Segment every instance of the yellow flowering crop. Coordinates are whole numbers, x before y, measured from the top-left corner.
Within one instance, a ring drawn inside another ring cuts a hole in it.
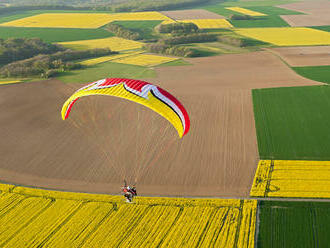
[[[194,19],[190,20],[181,20],[176,22],[192,23],[196,24],[200,29],[208,29],[227,28],[231,28],[233,27],[230,22],[229,22],[225,19]],[[168,24],[175,23],[175,21],[171,20],[166,20],[161,23],[163,24]]]
[[[64,42],[60,42],[59,44],[72,49],[82,50],[86,49],[103,48],[109,48],[113,51],[118,51],[131,50],[138,49],[142,48],[143,44],[143,43],[131,40],[129,40],[117,37],[112,37],[108,38],[101,39],[85,40],[76,41]]]
[[[330,161],[297,161],[281,160],[269,161],[261,160],[258,167],[251,190],[250,195],[256,197],[297,197],[320,198],[330,198]]]
[[[103,26],[111,21],[111,16],[108,14],[86,13],[47,13],[45,14],[41,14],[20,19],[0,24],[0,26],[4,26],[27,27],[44,27],[73,28],[97,28]]]
[[[296,46],[319,45],[330,45],[330,32],[323,31],[310,28],[300,27],[283,27],[281,28],[249,28],[235,29],[235,32],[241,35],[249,37],[254,39],[259,40],[276,45],[281,46]]]
[[[106,56],[90,59],[85,60],[80,62],[80,64],[88,66],[99,64],[105,62],[111,61],[117,59],[131,56],[142,53],[142,51],[138,51],[140,52],[134,52],[119,54],[114,55]]]
[[[94,13],[48,13],[36,15],[12,21],[0,24],[0,26],[30,27],[34,27],[71,28],[98,28],[106,24],[114,21],[133,20],[171,20],[168,17],[158,12],[153,11],[151,12],[123,13],[116,14]]]
[[[266,16],[268,15],[258,12],[243,8],[239,7],[228,7],[225,9],[227,9],[240,13],[251,16]]]
[[[243,247],[254,247],[254,242],[257,200],[206,199],[182,198],[136,197],[133,204],[126,204],[122,196],[115,196],[65,192],[51,191],[0,184],[0,247],[7,247],[142,247]]]
[[[0,85],[8,84],[12,84],[21,82],[21,80],[10,80],[8,81],[0,81]]]
[[[255,200],[244,200],[240,230],[238,239],[238,243],[237,247],[247,248],[250,247],[254,247],[255,228],[251,228],[256,226],[256,219],[257,205],[257,201]]]
[[[151,12],[142,12],[124,13],[110,14],[112,21],[125,21],[144,20],[170,20],[172,19],[158,12],[154,11],[149,11]]]
[[[112,61],[118,63],[137,65],[144,66],[154,66],[165,63],[177,60],[177,58],[166,57],[162,56],[145,54],[138,54],[140,55],[128,56],[114,60]]]
[[[271,161],[269,160],[260,160],[258,165],[256,173],[254,179],[252,187],[250,192],[250,196],[257,197],[261,197],[265,196],[267,184],[269,179],[269,175],[271,166]]]

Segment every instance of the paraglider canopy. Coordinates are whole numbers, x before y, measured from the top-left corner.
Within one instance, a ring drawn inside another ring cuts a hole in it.
[[[61,112],[63,121],[68,118],[73,105],[80,97],[94,95],[106,95],[119,97],[141,104],[153,110],[168,120],[174,127],[177,131],[181,139],[188,132],[190,127],[190,121],[187,112],[181,103],[173,96],[168,92],[158,86],[139,80],[120,78],[107,78],[89,84],[76,91],[64,104]]]

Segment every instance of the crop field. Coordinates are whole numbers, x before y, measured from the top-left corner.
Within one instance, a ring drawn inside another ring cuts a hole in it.
[[[279,16],[273,15],[267,15],[269,16],[257,17],[253,20],[231,20],[231,24],[232,23],[234,27],[239,28],[265,28],[284,27],[289,27],[290,25],[286,22]]]
[[[3,80],[5,81],[0,80],[0,85],[11,84],[13,84],[21,82],[21,80]]]
[[[80,70],[76,70],[68,72],[63,73],[58,77],[61,81],[69,83],[73,82],[74,83],[86,83],[95,81],[101,78],[111,77],[132,78],[140,79],[149,78],[153,78],[157,75],[154,70],[150,68],[140,66],[124,64],[114,63],[110,61],[91,66]]]
[[[330,160],[330,153],[329,148],[330,135],[328,131],[330,127],[330,121],[329,112],[330,104],[329,100],[330,92],[330,87],[325,85],[323,86],[301,87],[283,88],[263,89],[253,90],[253,97],[254,107],[259,153],[261,159],[292,160]]]
[[[109,48],[113,51],[120,51],[133,50],[142,48],[143,44],[143,43],[131,40],[129,40],[117,37],[112,37],[108,38],[100,39],[84,40],[65,42],[59,42],[58,44],[62,45],[65,47],[73,49],[80,50],[98,48]]]
[[[208,11],[203,9],[185,9],[183,10],[164,11],[160,12],[165,15],[174,20],[197,19],[219,19],[224,18],[224,17],[213,12]]]
[[[68,41],[97,39],[111,37],[115,35],[103,29],[84,29],[62,28],[51,28],[53,29],[45,28],[36,28],[14,27],[0,27],[0,34],[1,38],[5,39],[10,38],[35,38],[37,37],[41,39],[45,42],[63,42]]]
[[[165,198],[136,197],[135,204],[126,204],[122,196],[98,195],[51,191],[10,186],[1,184],[0,189],[0,247],[119,247],[243,247],[253,247],[255,230],[257,200],[232,200]]]
[[[254,16],[266,16],[266,14],[250,10],[245,8],[237,7],[227,7],[226,9],[232,10],[232,11],[240,13],[245,15]]]
[[[293,70],[302,76],[316,81],[325,83],[330,84],[330,65],[327,65],[323,66],[315,66],[297,67],[293,67]],[[328,64],[330,64],[330,61],[328,61]]]
[[[327,26],[317,26],[312,28],[315,28],[316,29],[325,31],[330,32],[330,26],[329,25]]]
[[[269,15],[278,15],[276,16],[283,15],[304,15],[305,13],[298,12],[293,10],[286,9],[273,6],[251,6],[253,7],[248,7],[249,10],[251,10],[263,13]]]
[[[273,44],[279,46],[293,46],[316,45],[326,45],[330,44],[330,33],[319,30],[308,28],[293,28],[289,27],[287,28],[255,28],[237,29],[234,31],[241,35]]]
[[[62,28],[98,28],[108,23],[112,20],[109,14],[82,13],[45,13],[16,20],[0,24],[2,26],[25,27],[50,27],[55,28],[53,27]]]
[[[145,54],[136,54],[138,55],[128,56],[113,60],[113,62],[125,64],[128,64],[142,66],[154,66],[166,63],[177,60],[179,58],[167,57],[155,55]]]
[[[322,66],[330,66],[330,46],[301,46],[299,47],[285,47],[269,48],[269,52],[270,51],[275,54],[281,58],[297,73],[304,77],[317,81],[326,83],[330,83],[329,70],[330,68],[324,67]]]
[[[302,14],[302,13],[290,10],[279,8],[272,6],[256,6],[252,7],[248,7],[249,10],[262,13],[266,15],[262,16],[254,16],[254,19],[250,20],[231,20],[231,23],[235,26],[233,27],[242,28],[253,28],[264,27],[262,28],[269,27],[288,27],[290,26],[287,22],[283,20],[281,16],[284,15],[298,15]]]
[[[151,12],[143,12],[123,13],[111,14],[111,21],[137,21],[158,20],[170,20],[172,19],[164,15],[159,12],[153,11],[149,11]]]
[[[45,13],[27,17],[3,23],[0,24],[1,26],[24,27],[36,27],[69,28],[98,28],[108,23],[115,21],[155,20],[171,20],[167,17],[158,12],[153,11],[151,12],[123,13],[114,14],[98,13]]]
[[[96,58],[84,60],[80,62],[79,63],[83,65],[88,66],[94,65],[106,62],[121,58],[128,57],[126,56],[131,56],[142,53],[142,51],[138,51],[140,52],[132,52],[119,54],[107,56],[104,56]]]
[[[330,204],[327,202],[295,202],[273,201],[261,201],[259,204],[259,220],[260,220],[257,244],[257,247],[298,247],[302,248],[319,247],[329,247],[329,235],[328,231],[330,227]]]
[[[232,26],[230,22],[225,19],[192,19],[190,20],[180,20],[179,22],[189,23],[193,23],[197,25],[199,29],[209,29],[228,28],[232,28]],[[174,21],[164,21],[166,22],[162,22],[165,24],[173,22]]]
[[[330,161],[314,161],[292,160],[260,160],[251,191],[249,196],[256,197],[287,197],[310,198],[330,198]]]

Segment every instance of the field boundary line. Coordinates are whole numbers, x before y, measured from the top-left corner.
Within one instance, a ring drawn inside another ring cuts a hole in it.
[[[260,221],[260,202],[261,201],[257,200],[256,216],[256,224],[255,228],[254,243],[254,248],[257,248],[258,237],[259,233]]]

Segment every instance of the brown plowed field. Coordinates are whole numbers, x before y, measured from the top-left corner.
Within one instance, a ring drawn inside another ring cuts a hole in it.
[[[165,11],[160,12],[172,19],[177,20],[182,20],[201,19],[224,19],[225,17],[209,11],[201,9],[193,9],[189,10],[185,10]]]
[[[267,52],[253,53],[194,59],[188,60],[195,65],[157,68],[158,77],[149,81],[160,85],[178,97],[186,107],[190,115],[192,124],[190,133],[181,140],[167,121],[139,105],[109,97],[93,97],[79,100],[67,122],[60,119],[60,109],[65,100],[79,85],[66,85],[57,80],[2,86],[0,92],[0,155],[1,159],[0,172],[0,180],[20,184],[67,190],[92,192],[119,193],[124,176],[131,182],[137,177],[139,193],[148,195],[233,196],[248,196],[258,159],[251,95],[251,88],[305,85],[317,84],[297,75],[283,64],[277,57]],[[90,110],[96,111],[100,115],[88,114]],[[74,126],[75,121],[81,125],[80,129]],[[98,119],[98,116],[106,116],[106,119]],[[140,144],[137,136],[142,137]],[[164,139],[162,134],[169,138]]]
[[[291,66],[313,66],[330,65],[330,46],[313,46],[309,47],[305,46],[307,47],[291,47],[275,48],[269,49],[272,51],[276,53],[283,59]]]
[[[305,13],[310,14],[315,14],[326,13],[330,12],[330,1],[322,0],[324,1],[317,1],[311,0],[309,1],[299,2],[286,4],[280,5],[278,7],[296,11]]]
[[[287,22],[290,26],[295,27],[306,27],[319,26],[323,26],[330,25],[330,8],[328,12],[329,13],[324,13],[308,15],[281,15],[281,18]]]
[[[305,26],[317,26],[330,25],[330,1],[304,1],[306,2],[301,2],[279,5],[278,7],[296,11],[308,14],[306,15],[284,15],[280,17],[285,20],[289,25],[294,27]]]

